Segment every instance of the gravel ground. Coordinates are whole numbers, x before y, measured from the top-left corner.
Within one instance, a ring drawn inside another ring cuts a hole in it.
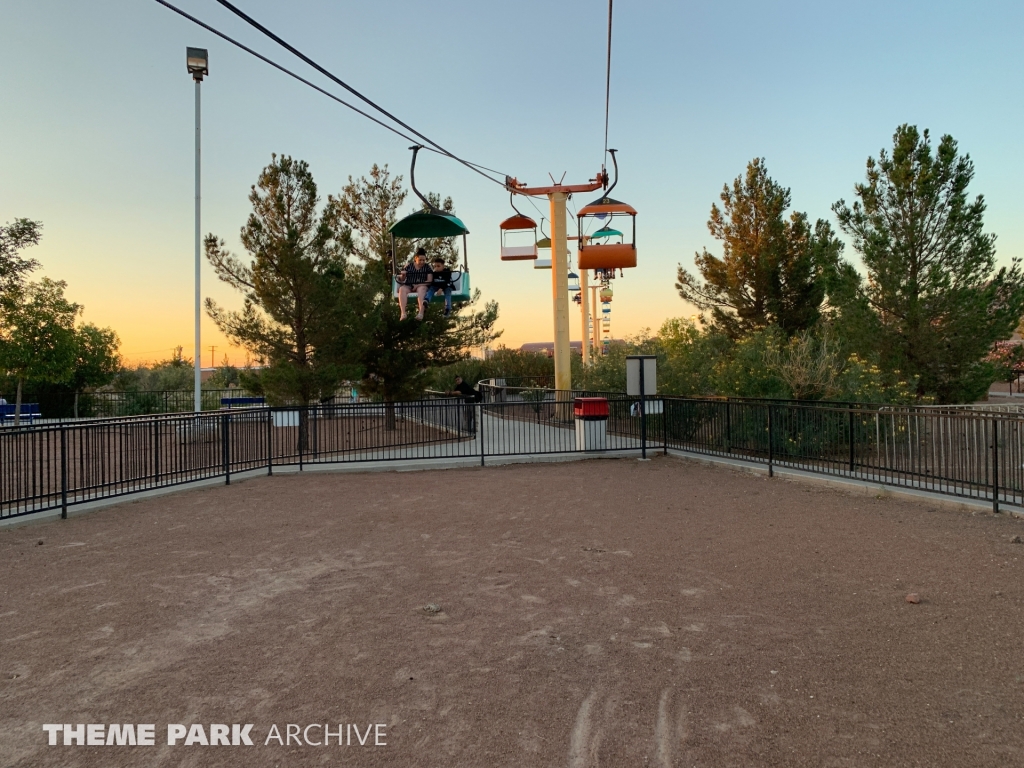
[[[631,766],[1018,766],[1024,764],[1024,547],[1022,522],[911,501],[853,495],[824,487],[659,456],[655,461],[606,460],[408,473],[286,475],[133,502],[65,521],[0,531],[0,766]],[[155,746],[97,746],[48,746],[43,723],[156,724]],[[321,745],[265,743],[274,726],[323,724],[383,725],[385,746]],[[167,724],[251,724],[252,747],[167,746]]]

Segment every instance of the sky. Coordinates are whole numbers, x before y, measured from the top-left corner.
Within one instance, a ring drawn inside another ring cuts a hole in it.
[[[673,288],[678,263],[693,270],[693,256],[703,248],[721,253],[706,227],[710,206],[753,157],[764,157],[772,177],[792,191],[793,208],[835,222],[830,207],[864,178],[865,160],[887,146],[902,122],[954,137],[977,165],[971,194],[984,194],[1001,264],[1024,254],[1024,219],[1020,215],[1024,156],[1021,150],[1024,3],[922,1],[620,2],[615,4],[609,144],[619,150],[621,176],[614,195],[637,208],[638,267],[615,281],[611,331],[618,339],[695,312]],[[202,86],[202,230],[223,237],[232,251],[243,255],[238,233],[250,210],[248,191],[274,152],[308,161],[323,199],[379,163],[408,178],[408,143],[149,0],[0,0],[0,223],[24,216],[44,223],[43,242],[27,253],[44,264],[40,274],[67,281],[69,297],[85,306],[84,319],[117,330],[126,362],[163,360],[180,344],[193,354],[194,87],[185,67],[185,46],[209,48],[210,74]],[[603,0],[521,0],[515,4],[462,0],[346,2],[323,0],[234,0],[238,6],[344,80],[455,154],[537,185],[565,175],[566,183],[582,183],[599,171],[603,156],[607,3]],[[470,230],[469,261],[474,286],[500,305],[501,342],[510,346],[553,338],[550,273],[498,260],[499,222],[512,213],[506,192],[451,160],[424,153],[417,167],[418,186],[450,197]],[[179,0],[174,4],[340,95],[342,91],[211,0]],[[203,362],[246,359],[203,317]],[[202,293],[229,307],[240,306],[240,297],[203,266]],[[572,339],[580,338],[579,314],[572,309]]]

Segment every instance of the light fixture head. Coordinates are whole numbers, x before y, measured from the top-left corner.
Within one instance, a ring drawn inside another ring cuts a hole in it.
[[[188,71],[196,82],[201,82],[204,76],[208,75],[208,53],[207,49],[187,47],[186,52],[186,62]]]

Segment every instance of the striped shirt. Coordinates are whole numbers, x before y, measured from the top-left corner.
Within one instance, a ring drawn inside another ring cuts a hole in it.
[[[432,268],[426,263],[420,268],[416,267],[414,262],[410,262],[403,270],[406,274],[405,285],[412,286],[429,283],[432,275]]]

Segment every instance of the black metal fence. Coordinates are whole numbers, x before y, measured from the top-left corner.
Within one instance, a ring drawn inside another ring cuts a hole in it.
[[[13,428],[0,430],[0,519],[77,504],[179,484],[255,470],[273,472],[274,467],[393,460],[469,458],[485,463],[488,457],[604,451],[681,450],[767,464],[770,472],[781,466],[952,495],[1024,505],[1024,418],[1011,414],[902,408],[850,408],[765,401],[725,401],[669,397],[648,399],[643,430],[636,398],[609,396],[609,418],[598,427],[573,420],[572,399],[549,390],[543,394],[469,404],[455,398],[398,403],[366,403],[173,414]]]
[[[671,448],[768,464],[770,471],[780,466],[963,497],[990,500],[997,511],[999,503],[1024,504],[1024,419],[1016,415],[994,412],[895,407],[888,408],[842,407],[762,401],[750,402],[665,398],[661,427],[663,444]]]

